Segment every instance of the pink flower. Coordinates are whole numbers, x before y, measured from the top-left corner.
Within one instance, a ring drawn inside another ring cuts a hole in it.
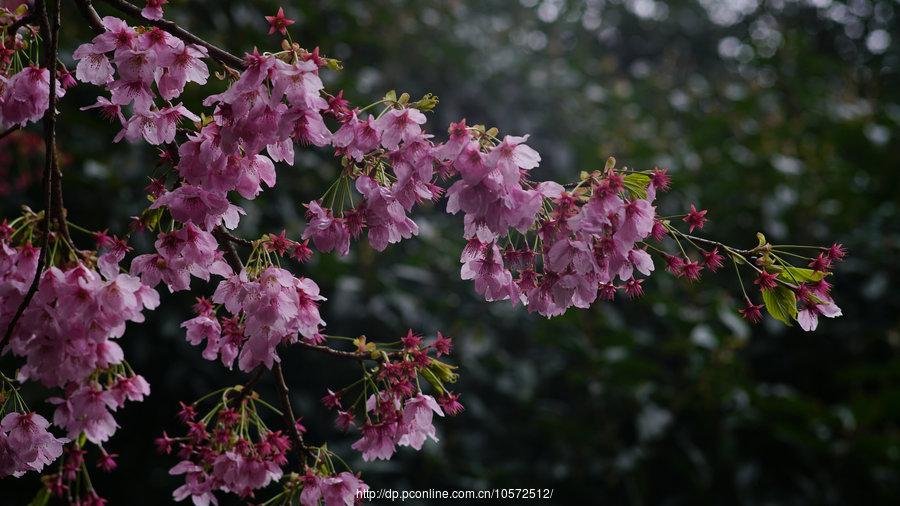
[[[0,422],[0,477],[11,475],[19,476],[25,472],[32,471],[41,472],[44,466],[53,463],[62,453],[62,444],[68,442],[68,439],[56,438],[46,430],[49,426],[49,422],[40,415],[32,412],[26,413],[9,412]]]
[[[724,258],[718,251],[718,246],[714,246],[712,250],[708,251],[702,250],[700,252],[703,258],[703,264],[710,272],[714,272],[722,267]]]
[[[377,148],[380,142],[379,134],[373,117],[370,114],[365,121],[358,119],[355,110],[351,116],[335,133],[333,137],[333,145],[338,148],[343,148],[348,156],[357,161],[361,161],[364,155],[372,151]]]
[[[51,398],[50,401],[59,405],[54,414],[54,424],[66,429],[70,438],[76,438],[83,432],[89,441],[98,444],[105,442],[116,432],[117,425],[110,411],[117,406],[115,399],[110,393],[101,389],[85,385],[77,389],[66,399]]]
[[[106,28],[106,32],[97,36],[93,40],[95,51],[100,52],[118,51],[132,48],[137,38],[137,32],[124,21],[111,16],[107,16],[102,19],[102,24]]]
[[[634,269],[646,276],[649,276],[655,267],[649,253],[643,249],[632,249],[627,256],[628,261],[624,263],[618,274],[623,281],[626,281],[632,277]]]
[[[752,282],[756,285],[758,285],[761,291],[764,291],[776,288],[778,275],[777,273],[770,273],[766,271],[760,271],[758,277]]]
[[[441,332],[437,332],[436,340],[432,344],[436,352],[437,357],[450,354],[452,347],[452,339],[449,337],[445,337]]]
[[[330,144],[332,135],[325,124],[319,112],[302,106],[298,106],[291,109],[281,116],[280,122],[278,124],[278,135],[283,138],[289,136],[304,146],[311,144],[317,146],[322,147]]]
[[[806,305],[806,307],[798,312],[796,319],[803,330],[808,331],[812,331],[816,330],[818,323],[818,316],[822,315],[831,318],[842,316],[841,310],[837,305],[829,301],[823,304],[817,304],[811,303]]]
[[[274,187],[276,180],[276,175],[273,162],[265,156],[261,155],[254,155],[254,156],[242,159],[240,165],[241,168],[240,175],[236,183],[235,188],[242,197],[249,199],[254,199],[262,190],[260,182],[264,182],[269,188]]]
[[[119,74],[121,79],[128,82],[137,81],[147,84],[152,83],[157,67],[157,53],[146,49],[125,49],[116,52],[114,59]]]
[[[847,254],[847,250],[841,243],[835,243],[826,250],[826,255],[830,260],[834,261],[838,261],[843,259]]]
[[[199,186],[191,185],[183,185],[160,196],[150,207],[154,209],[165,205],[177,221],[184,222],[191,222],[206,230],[210,230],[221,223],[227,228],[232,229],[237,226],[239,219],[239,214],[244,214],[242,209],[229,203],[227,197],[222,193],[208,191]]]
[[[163,16],[163,11],[162,6],[169,2],[166,0],[147,0],[145,7],[141,11],[141,15],[145,18],[151,20],[160,20]]]
[[[141,112],[148,111],[153,103],[153,96],[147,83],[139,79],[126,80],[118,79],[109,84],[109,88],[111,92],[111,103],[118,105],[127,105],[133,102],[135,111]]]
[[[184,87],[187,82],[192,82],[202,85],[207,83],[209,72],[207,65],[201,60],[208,57],[208,50],[204,47],[192,44],[184,44],[180,51],[172,51],[160,55],[158,62],[165,69],[157,80],[157,84],[161,97],[166,100],[172,100],[183,92]]]
[[[286,17],[282,8],[280,6],[275,16],[264,16],[270,26],[269,35],[273,34],[277,31],[283,35],[287,35],[287,27],[293,25],[296,21]]]
[[[389,189],[381,186],[370,177],[365,175],[359,177],[356,182],[356,188],[365,197],[366,222],[368,229],[368,239],[373,248],[377,251],[382,251],[390,244],[399,242],[403,239],[407,239],[418,233],[418,228],[414,222],[406,216],[404,208],[394,197]]]
[[[504,184],[508,186],[517,185],[521,175],[520,170],[529,170],[538,167],[541,157],[535,150],[524,144],[528,140],[528,135],[522,137],[506,136],[500,144],[494,147],[488,155],[487,160],[488,164],[497,168],[503,176]]]
[[[308,221],[307,226],[302,235],[302,239],[312,239],[315,246],[320,252],[327,252],[333,250],[340,255],[347,255],[349,251],[349,231],[344,223],[333,216],[331,210],[323,207],[315,200],[306,205],[307,209],[306,217]]]
[[[9,78],[0,96],[0,123],[8,125],[17,125],[24,126],[29,122],[34,122],[40,120],[49,105],[49,70],[31,65]]]
[[[207,316],[198,316],[182,323],[181,327],[187,329],[186,338],[189,343],[196,346],[207,340],[207,346],[203,353],[203,357],[209,360],[215,360],[218,356],[219,343],[222,336],[221,328],[217,319]]]
[[[98,50],[94,43],[85,43],[78,47],[73,54],[73,58],[79,61],[76,67],[76,78],[81,81],[91,83],[97,85],[105,85],[113,80],[114,70],[105,52]]]
[[[703,267],[697,261],[693,261],[689,259],[686,259],[683,264],[681,272],[688,281],[691,282],[698,280]]]
[[[510,299],[514,302],[518,300],[518,291],[511,274],[504,266],[501,253],[496,243],[491,242],[487,245],[475,256],[464,261],[461,270],[461,278],[465,280],[474,279],[476,292],[484,296],[487,301]]]
[[[124,377],[120,376],[116,382],[109,391],[116,404],[116,408],[124,406],[126,400],[141,402],[144,398],[150,394],[150,385],[142,376],[137,374],[129,377]]]
[[[455,416],[464,410],[463,406],[459,401],[459,395],[449,392],[448,392],[438,398],[438,402],[446,413],[450,416]]]
[[[409,108],[390,110],[380,117],[376,122],[376,127],[381,136],[381,143],[387,149],[392,151],[397,149],[401,141],[413,140],[421,134],[421,125],[426,122],[426,118],[418,109]]]
[[[122,125],[126,122],[121,110],[121,105],[115,104],[108,99],[100,96],[95,104],[80,108],[81,111],[99,108],[102,116],[111,122],[117,118]]]
[[[118,467],[115,459],[119,455],[115,453],[108,453],[104,450],[101,449],[101,453],[97,461],[97,467],[102,470],[106,472],[111,472]]]
[[[9,349],[16,355],[27,358],[20,371],[21,377],[39,381],[48,386],[62,386],[70,382],[82,382],[97,368],[105,368],[122,361],[122,351],[112,339],[123,335],[127,321],[143,322],[142,310],[155,308],[159,302],[157,293],[127,274],[108,273],[106,278],[80,264],[64,272],[53,266],[42,275],[37,293],[26,310],[9,343]]]
[[[396,447],[397,423],[382,422],[378,424],[367,423],[362,430],[362,437],[353,444],[352,448],[361,452],[364,461],[368,462],[374,460],[389,460],[395,451]]]
[[[445,415],[433,397],[421,393],[409,399],[405,403],[401,422],[398,431],[399,437],[397,444],[403,446],[409,446],[416,450],[420,450],[426,439],[430,437],[433,441],[438,441],[432,421],[435,413],[441,416]]]
[[[165,144],[174,142],[177,124],[182,117],[186,118],[192,121],[199,122],[200,118],[185,107],[180,103],[173,106],[165,107],[159,110],[156,116],[156,134],[155,139]],[[154,143],[147,140],[152,144]]]
[[[271,96],[273,101],[280,101],[282,97],[286,97],[291,105],[317,111],[325,110],[329,105],[321,96],[320,92],[325,88],[318,74],[318,67],[314,62],[301,60],[290,64],[277,59],[270,77],[272,84]]]
[[[618,251],[623,254],[632,249],[635,242],[646,238],[652,230],[655,214],[655,208],[646,200],[639,199],[630,201],[625,205],[624,212],[624,219],[619,229],[615,232],[614,237]]]
[[[698,211],[692,203],[691,208],[689,213],[683,217],[683,221],[689,224],[689,232],[693,232],[695,228],[702,229],[705,223],[708,219],[706,218],[707,210],[702,210]]]
[[[218,504],[216,497],[212,492],[215,485],[214,480],[199,466],[188,460],[183,460],[169,470],[169,475],[185,475],[185,484],[176,489],[173,493],[173,498],[177,501],[181,501],[190,496],[195,506],[207,506],[211,504],[216,505]]]
[[[741,316],[751,323],[757,323],[762,320],[761,308],[765,307],[761,304],[757,305],[752,303],[749,299],[745,299],[745,307],[739,310]]]
[[[345,471],[333,476],[321,479],[319,486],[326,506],[351,506],[360,502],[361,493],[366,491],[370,488],[357,476]]]

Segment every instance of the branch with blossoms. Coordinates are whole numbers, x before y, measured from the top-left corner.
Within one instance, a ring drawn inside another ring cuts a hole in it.
[[[245,383],[221,388],[179,407],[185,434],[157,438],[159,452],[179,457],[171,472],[185,481],[172,495],[199,505],[216,504],[219,492],[255,499],[266,489],[265,504],[352,504],[367,486],[325,442],[317,443],[296,414],[282,356],[306,351],[348,363],[356,379],[325,390],[322,405],[334,411],[337,428],[360,433],[353,446],[365,461],[390,459],[400,446],[420,450],[428,439],[438,440],[433,416],[456,415],[464,408],[451,388],[458,374],[444,359],[453,343],[439,332],[429,340],[411,331],[394,341],[328,335],[318,307],[326,300],[315,281],[297,273],[315,253],[345,255],[363,234],[376,252],[419,234],[411,213],[416,206],[446,198],[446,212],[463,215],[461,274],[486,301],[505,301],[550,318],[622,295],[636,299],[659,262],[673,275],[693,282],[732,263],[744,301],[740,314],[755,323],[765,310],[775,319],[813,331],[820,316],[840,316],[827,279],[844,248],[770,244],[761,233],[755,247],[743,250],[697,235],[707,221],[707,210],[692,209],[681,216],[658,216],[654,201],[671,186],[666,169],[634,170],[617,166],[615,159],[567,184],[531,179],[542,159],[523,136],[500,135],[498,129],[456,121],[442,143],[423,128],[438,99],[429,94],[417,100],[393,90],[371,104],[356,106],[324,86],[319,72],[339,71],[342,63],[292,41],[284,11],[266,17],[271,33],[285,37],[272,53],[255,50],[239,59],[163,17],[164,0],[149,0],[143,8],[122,0],[100,0],[103,5],[134,20],[137,26],[115,16],[100,17],[90,0],[74,0],[81,14],[97,35],[74,50],[75,77],[58,58],[59,2],[36,1],[34,10],[0,11],[3,39],[0,125],[15,130],[42,119],[46,149],[43,210],[28,209],[0,226],[0,323],[5,329],[3,347],[21,362],[16,373],[3,373],[0,394],[0,476],[45,472],[40,501],[54,495],[72,504],[105,504],[91,484],[88,461],[105,472],[114,470],[116,453],[107,448],[117,429],[114,412],[149,395],[149,385],[127,362],[116,340],[158,306],[160,284],[172,292],[191,290],[191,279],[216,280],[214,292],[197,296],[193,317],[182,323],[188,344],[201,347],[204,358],[251,375]],[[102,90],[95,104],[83,105],[122,127],[113,140],[157,145],[161,159],[147,186],[149,205],[131,220],[128,233],[120,237],[80,226],[66,215],[56,154],[56,101],[79,82]],[[296,146],[329,150],[340,170],[319,198],[305,204],[307,227],[296,240],[274,232],[248,240],[233,233],[245,212],[238,204],[275,185],[278,172],[292,169]],[[55,437],[46,418],[28,408],[19,390],[24,381],[46,386],[54,424],[66,437]],[[176,102],[187,86],[205,86],[213,79],[224,81],[227,89],[196,104]],[[132,256],[131,237],[155,233],[154,250]],[[267,378],[275,385],[278,399],[264,399],[254,388]],[[210,75],[209,61],[218,62],[223,72]],[[55,473],[44,469],[59,459]]]

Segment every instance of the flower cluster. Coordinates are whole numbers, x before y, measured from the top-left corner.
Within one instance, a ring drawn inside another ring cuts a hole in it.
[[[149,385],[124,362],[124,355],[116,340],[124,334],[127,322],[144,322],[144,311],[154,309],[160,303],[157,292],[129,274],[120,273],[119,264],[129,248],[124,241],[99,232],[96,236],[99,252],[75,251],[65,237],[52,233],[46,262],[51,266],[41,273],[30,302],[17,318],[18,309],[31,286],[42,252],[26,241],[14,246],[9,242],[44,233],[37,228],[43,219],[31,213],[0,226],[0,326],[11,330],[3,349],[25,359],[16,377],[19,382],[34,381],[64,390],[62,396],[48,398],[49,403],[57,405],[52,423],[68,432],[68,440],[51,440],[44,436],[48,422],[38,414],[15,417],[11,412],[4,420],[4,430],[9,432],[8,442],[14,451],[0,450],[7,458],[3,463],[3,470],[18,473],[39,469],[61,455],[61,443],[77,440],[83,435],[87,441],[100,445],[112,436],[118,428],[112,413],[129,401],[141,401],[149,392]],[[11,388],[0,393],[15,398],[19,411],[27,410],[12,381],[4,375],[3,379]],[[33,446],[28,446],[23,434],[31,434]],[[71,470],[71,482],[79,470]],[[60,477],[60,486],[67,486],[64,479]]]
[[[287,453],[291,447],[290,439],[280,432],[268,430],[257,412],[254,396],[242,396],[229,388],[223,394],[222,399],[204,419],[198,419],[195,410],[196,404],[182,405],[179,417],[187,432],[186,437],[170,438],[165,434],[156,440],[157,448],[161,453],[170,453],[177,441],[177,454],[181,461],[169,470],[171,475],[184,475],[185,483],[173,492],[173,496],[177,502],[190,496],[194,504],[218,504],[214,491],[238,494],[242,497],[252,497],[254,491],[282,478],[282,468],[287,462]],[[235,393],[239,398],[232,403],[228,397]],[[251,427],[255,428],[255,438],[251,431]]]
[[[32,412],[24,413],[10,412],[0,422],[0,478],[11,475],[19,476],[28,471],[41,472],[44,466],[54,462],[62,453],[62,445],[69,440],[62,438],[57,438],[47,431],[50,423],[40,415]]]
[[[224,277],[229,276],[234,272],[224,260],[217,241],[209,232],[202,230],[189,221],[182,228],[169,232],[160,232],[155,243],[156,253],[140,255],[133,259],[131,265],[131,275],[139,275],[145,285],[155,287],[160,281],[164,282],[171,292],[189,289],[191,276],[198,277],[206,281],[210,280],[210,273]]]
[[[154,309],[159,303],[158,293],[131,275],[118,273],[110,268],[99,273],[83,264],[78,264],[65,270],[53,266],[42,275],[38,291],[16,326],[8,345],[13,353],[27,359],[19,374],[22,378],[38,381],[47,386],[65,386],[71,383],[81,383],[97,369],[105,369],[123,362],[123,352],[113,339],[123,336],[127,321],[143,322],[143,309]],[[14,280],[8,284],[4,283],[4,289],[21,293],[22,287]],[[2,273],[3,278],[15,277],[7,273]]]
[[[318,302],[326,299],[320,295],[318,286],[311,279],[294,277],[289,271],[271,265],[253,278],[247,270],[231,276],[219,283],[211,300],[223,306],[232,316],[217,318],[211,306],[198,304],[199,315],[183,323],[188,341],[195,346],[207,341],[203,356],[212,361],[220,356],[223,363],[230,368],[239,353],[239,369],[249,371],[262,363],[269,368],[279,359],[276,353],[276,347],[283,342],[296,342],[299,333],[308,342],[321,342],[320,326],[325,324],[318,311]]]
[[[452,416],[463,410],[457,396],[446,389],[446,383],[456,381],[451,367],[436,358],[450,353],[453,341],[439,332],[435,340],[425,346],[422,337],[410,331],[398,341],[403,346],[397,350],[367,342],[362,337],[354,341],[360,353],[368,353],[381,360],[374,369],[367,370],[363,379],[337,392],[329,391],[322,401],[327,408],[337,410],[336,426],[345,432],[352,426],[358,426],[363,436],[351,446],[361,453],[365,461],[390,459],[398,446],[408,446],[419,451],[427,439],[438,440],[433,423],[434,414],[443,417],[446,411]],[[442,394],[438,399],[424,393],[418,388],[420,375]],[[352,389],[358,387],[361,393],[353,405],[344,406],[341,399]]]
[[[160,108],[155,106],[154,82],[158,96],[167,102],[177,98],[182,92],[187,82],[205,84],[210,74],[202,58],[207,56],[206,49],[200,46],[187,44],[158,27],[139,32],[122,20],[108,15],[101,20],[106,32],[95,37],[92,42],[80,45],[72,55],[78,62],[75,76],[80,81],[107,87],[111,93],[111,98],[96,105],[118,111],[124,106],[133,104],[134,114],[127,122],[126,134],[131,138],[143,137],[152,144],[158,144],[174,134],[174,127],[180,116],[193,117],[186,109],[177,105]],[[112,62],[109,57],[110,52],[113,56]]]
[[[671,185],[667,171],[616,168],[615,160],[567,185],[533,180],[542,158],[525,136],[502,136],[496,128],[455,122],[443,143],[425,131],[426,115],[438,102],[430,93],[417,101],[391,91],[373,104],[355,108],[341,93],[328,93],[318,72],[340,64],[291,41],[287,31],[294,22],[281,10],[266,18],[271,32],[287,36],[277,53],[253,51],[241,60],[174,29],[166,21],[138,28],[110,15],[101,19],[101,33],[75,50],[77,80],[103,87],[109,93],[88,106],[122,127],[115,139],[160,146],[162,170],[147,187],[150,203],[132,223],[132,232],[155,231],[154,251],[133,257],[127,274],[119,267],[130,249],[126,240],[71,225],[61,204],[0,224],[0,326],[10,330],[3,349],[24,360],[16,381],[4,375],[0,397],[13,395],[15,407],[0,423],[0,476],[40,470],[66,452],[59,473],[44,478],[49,491],[82,504],[104,505],[86,477],[87,442],[99,448],[97,467],[109,472],[116,467],[115,456],[102,446],[118,428],[113,414],[128,401],[140,401],[149,394],[149,384],[129,367],[115,339],[160,303],[155,287],[163,282],[171,292],[190,290],[191,278],[220,277],[210,298],[198,297],[193,317],[182,323],[189,344],[203,347],[202,357],[258,374],[246,384],[214,392],[180,410],[186,436],[156,440],[162,454],[176,450],[180,460],[169,473],[185,478],[173,497],[200,505],[217,504],[216,491],[248,497],[278,481],[283,502],[350,506],[368,486],[353,472],[336,467],[328,446],[304,443],[304,428],[294,416],[277,349],[287,344],[362,364],[362,378],[322,397],[323,405],[336,411],[336,427],[361,433],[352,446],[365,461],[390,459],[401,445],[420,450],[428,439],[438,440],[433,418],[462,412],[459,396],[446,388],[456,380],[455,368],[439,359],[451,352],[452,341],[440,333],[428,342],[411,331],[391,344],[323,334],[319,285],[282,267],[288,256],[305,263],[317,251],[349,255],[351,241],[365,233],[369,244],[377,252],[418,234],[419,228],[410,216],[415,206],[447,196],[446,212],[463,215],[461,274],[486,301],[508,301],[549,318],[614,297],[621,290],[629,299],[643,295],[643,280],[657,268],[651,255],[658,253],[669,273],[692,282],[732,261],[745,299],[741,315],[755,323],[764,307],[777,320],[814,331],[820,316],[839,317],[827,277],[846,253],[840,245],[803,251],[796,246],[770,244],[760,233],[758,246],[745,251],[693,235],[708,223],[707,211],[692,204],[685,215],[658,216],[655,199]],[[276,164],[294,165],[295,144],[325,149],[340,160],[340,174],[320,198],[305,204],[307,224],[298,242],[276,233],[251,241],[231,235],[244,213],[236,199],[253,199],[276,184]],[[33,29],[24,35],[4,29],[0,62],[0,126],[22,126],[43,116],[51,102],[76,82],[54,55],[48,70],[10,57],[37,40]],[[66,430],[67,439],[57,439],[46,430],[50,422],[26,408],[14,382],[28,380],[60,390],[52,423]],[[188,83],[205,84],[211,78],[206,62],[212,55],[223,65],[224,92],[205,97],[202,115],[177,102]],[[284,412],[267,404],[251,387],[268,368],[274,373]],[[125,8],[155,22],[162,19],[165,0],[147,0],[144,8]],[[68,233],[69,226],[92,235],[97,250],[78,250]],[[751,271],[764,304],[754,304],[744,285],[741,271]],[[286,424],[285,433],[267,428],[260,405],[278,414]],[[296,450],[300,473],[284,473],[291,449]],[[0,8],[0,25],[21,21],[27,7],[14,17]],[[206,399],[217,399],[214,408],[200,418],[195,409]],[[56,155],[49,136],[45,141],[48,168]],[[329,345],[334,340],[352,341],[352,351]],[[235,246],[251,248],[245,261]],[[54,71],[59,84],[50,90]]]
[[[49,71],[45,68],[30,65],[7,79],[0,80],[0,125],[4,128],[15,126],[24,126],[30,122],[35,122],[41,119],[47,109],[50,90]],[[63,87],[58,85],[56,89],[59,97],[63,96],[65,92]]]

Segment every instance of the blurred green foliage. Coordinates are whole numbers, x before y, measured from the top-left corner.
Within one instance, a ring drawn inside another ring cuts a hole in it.
[[[898,281],[900,178],[900,5],[891,0],[589,1],[543,0],[309,0],[284,4],[297,41],[345,61],[345,71],[327,76],[328,87],[342,88],[353,103],[366,104],[390,89],[439,95],[441,102],[428,124],[439,137],[449,122],[463,117],[515,134],[528,133],[545,159],[536,177],[575,180],[580,170],[600,167],[609,154],[631,167],[668,166],[675,177],[675,190],[662,198],[662,213],[675,214],[692,202],[710,210],[709,234],[729,244],[753,246],[757,230],[777,242],[845,243],[852,254],[835,276],[835,293],[845,317],[823,322],[811,335],[771,322],[751,328],[736,316],[739,288],[728,272],[688,286],[660,272],[644,287],[648,295],[637,302],[599,304],[548,322],[502,303],[484,304],[458,275],[462,219],[441,214],[443,203],[418,215],[422,235],[378,255],[359,244],[348,259],[319,256],[303,271],[323,286],[330,333],[396,337],[410,327],[431,335],[439,329],[455,338],[464,414],[439,423],[441,442],[418,453],[403,451],[390,463],[358,464],[370,486],[400,488],[554,487],[557,503],[702,504],[896,504],[900,499],[900,295]],[[189,312],[188,296],[170,296],[144,327],[131,327],[122,341],[133,365],[148,377],[155,391],[145,404],[126,407],[118,417],[122,427],[109,446],[122,455],[120,471],[94,480],[114,504],[162,504],[176,484],[165,472],[175,459],[153,455],[152,441],[160,427],[175,429],[176,402],[243,378],[202,360],[177,327]],[[70,216],[84,226],[124,231],[127,217],[142,208],[142,189],[155,155],[146,146],[110,145],[115,129],[76,109],[93,101],[97,89],[79,85],[62,102],[61,148],[71,156],[65,179]],[[301,203],[319,196],[338,169],[337,161],[307,149],[294,168],[281,167],[277,188],[245,206],[249,213],[239,232],[248,237],[284,228],[295,238],[303,228]],[[279,7],[271,1],[207,0],[169,3],[168,16],[236,52],[276,47],[262,17]],[[338,435],[317,400],[325,388],[353,377],[349,366],[297,351],[286,355],[287,373],[313,440],[335,439],[349,457],[352,437]],[[1,483],[17,505],[38,487],[36,478]],[[72,51],[78,34],[75,11],[64,18],[64,46]],[[36,203],[33,191],[3,202],[6,216],[21,203]],[[201,97],[196,87],[184,99],[193,107]]]

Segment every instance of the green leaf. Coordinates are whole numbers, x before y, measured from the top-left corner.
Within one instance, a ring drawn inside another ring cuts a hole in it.
[[[790,326],[792,321],[797,317],[797,302],[795,294],[791,289],[780,285],[775,288],[762,291],[762,295],[765,306],[769,314],[774,318]]]
[[[648,175],[639,173],[632,173],[624,176],[624,186],[634,195],[638,198],[643,199],[647,198],[647,188],[649,185],[651,180]]]
[[[433,110],[437,105],[439,101],[438,97],[430,93],[426,93],[419,101],[409,105],[424,112]]]
[[[816,282],[822,280],[826,275],[826,273],[809,269],[789,266],[787,267],[783,267],[778,277],[786,282],[795,283]]]

